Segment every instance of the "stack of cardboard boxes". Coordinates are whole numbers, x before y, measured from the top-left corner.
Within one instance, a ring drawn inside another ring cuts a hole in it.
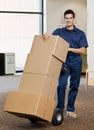
[[[58,36],[51,36],[47,39],[46,40],[42,37],[44,36],[36,35],[34,38],[33,42],[32,47],[29,54],[28,54],[24,70],[20,83],[18,91],[14,92],[9,92],[6,103],[5,107],[5,111],[9,112],[13,114],[19,115],[24,115],[27,117],[28,115],[32,117],[33,116],[47,121],[51,121],[52,120],[53,112],[56,106],[57,101],[55,96],[56,96],[58,81],[59,76],[63,61],[64,63],[65,61],[68,50],[69,44],[64,40]]]

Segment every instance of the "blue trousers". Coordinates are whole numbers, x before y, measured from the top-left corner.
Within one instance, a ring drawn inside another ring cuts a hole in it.
[[[68,77],[70,76],[70,83],[69,88],[68,99],[67,106],[66,110],[69,111],[74,112],[75,110],[75,101],[77,96],[79,84],[80,83],[80,79],[82,67],[82,62],[81,57],[74,57],[76,58],[71,57],[67,60],[66,64],[67,66],[67,70],[64,74],[60,73],[59,81],[58,85],[57,90],[58,101],[57,108],[59,108],[63,111],[64,111],[65,99],[65,95],[67,84]]]

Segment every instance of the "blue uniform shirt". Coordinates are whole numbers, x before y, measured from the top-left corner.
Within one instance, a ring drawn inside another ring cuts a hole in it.
[[[54,35],[58,35],[68,42],[69,43],[71,48],[79,48],[83,47],[87,48],[88,46],[88,45],[85,33],[79,29],[74,26],[74,29],[73,30],[69,30],[65,27],[66,28],[59,28],[55,30],[52,34]]]
[[[61,37],[69,43],[69,47],[72,48],[79,48],[83,47],[87,48],[88,46],[88,44],[85,33],[81,30],[77,28],[76,29],[75,25],[73,30],[69,30],[65,27],[63,28],[59,28],[55,30],[52,34],[55,35],[59,35]],[[80,56],[80,54],[76,54],[76,53],[69,52],[67,58],[71,55],[79,56],[78,55]]]

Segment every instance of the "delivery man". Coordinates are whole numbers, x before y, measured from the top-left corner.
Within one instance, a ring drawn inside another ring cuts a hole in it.
[[[51,34],[56,35],[58,35],[68,42],[69,44],[69,49],[65,64],[66,64],[67,70],[64,74],[63,69],[63,67],[62,67],[59,79],[59,81],[57,89],[58,101],[57,108],[60,108],[64,113],[65,97],[65,92],[66,90],[68,77],[70,76],[70,83],[69,87],[68,100],[66,110],[66,116],[74,118],[77,118],[77,116],[75,112],[75,101],[78,93],[78,89],[80,81],[81,72],[82,68],[82,60],[80,54],[84,54],[85,52],[85,48],[89,47],[88,46],[88,45],[85,33],[79,29],[74,25],[75,15],[74,11],[69,9],[64,12],[64,18],[66,25],[64,28],[58,28]],[[45,39],[49,37],[51,35],[48,33],[46,33],[43,35]]]

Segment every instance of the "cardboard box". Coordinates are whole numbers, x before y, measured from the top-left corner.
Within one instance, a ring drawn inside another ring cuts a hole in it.
[[[56,105],[56,101],[51,100],[51,99],[40,94],[29,93],[28,91],[28,93],[24,92],[20,92],[16,91],[18,92],[9,92],[6,103],[5,107],[5,111],[9,112],[15,115],[20,116],[20,115],[23,116],[25,115],[25,117],[29,117],[27,116],[31,117],[34,116],[38,118],[38,117],[42,119],[47,121],[51,121],[52,119],[53,112]]]
[[[34,54],[33,53],[28,55],[24,70],[24,73],[28,73],[37,74],[47,75],[53,77],[57,79],[59,76],[61,68],[63,63],[61,62],[56,58],[48,54],[44,54],[44,55],[40,53],[41,54],[36,54],[38,53]]]
[[[22,76],[18,91],[16,92],[9,92],[6,103],[5,107],[5,111],[6,111],[19,116],[23,116],[28,117],[33,116],[39,119],[40,118],[44,120],[51,121],[52,119],[53,113],[56,106],[56,101],[57,103],[55,96],[56,96],[58,81],[59,76],[62,65],[62,62],[65,62],[66,57],[68,50],[69,44],[64,40],[58,36],[51,36],[46,40],[41,36],[36,35],[34,38],[33,44],[29,55],[28,55],[25,67],[24,72]]]
[[[46,75],[42,75],[30,74],[25,74],[25,72],[22,76],[19,87],[18,91],[30,92],[34,93],[41,94],[52,99],[53,101],[55,98],[56,92],[57,90],[58,80],[52,77],[50,77]]]
[[[46,40],[42,37],[44,36],[36,35],[34,38],[32,46],[30,53],[33,54],[31,53],[36,53],[40,55],[41,54],[45,56],[45,54],[53,55],[60,60],[64,62],[65,62],[66,56],[68,51],[69,45],[64,39],[58,36],[54,36],[52,35],[47,39]]]

